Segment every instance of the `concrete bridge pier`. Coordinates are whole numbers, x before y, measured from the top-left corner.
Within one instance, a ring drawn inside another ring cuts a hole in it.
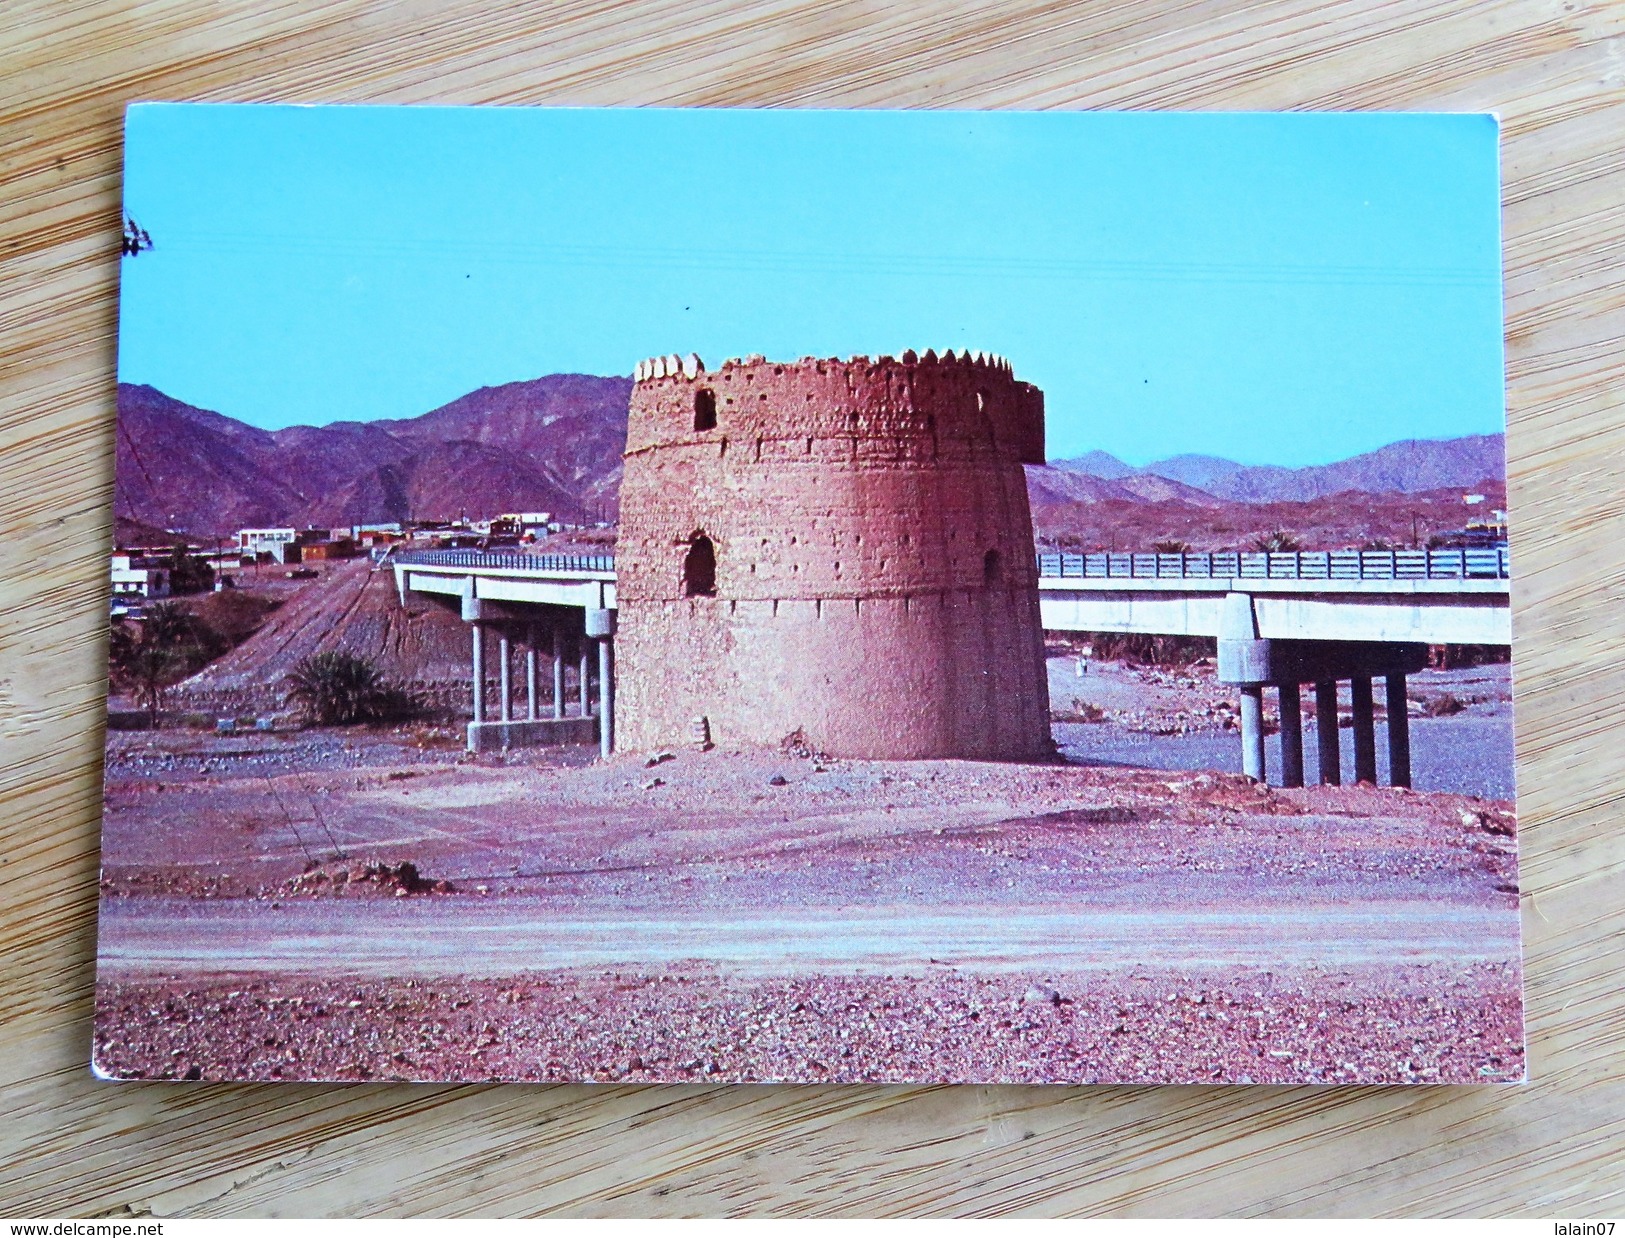
[[[1240,689],[1240,701],[1243,771],[1246,776],[1260,782],[1266,782],[1266,768],[1263,717],[1263,686],[1258,684],[1243,684]]]
[[[1341,771],[1337,700],[1337,682],[1333,680],[1322,680],[1315,683],[1315,700],[1319,783],[1323,785],[1341,785]]]
[[[1353,743],[1354,781],[1375,785],[1377,781],[1372,680],[1371,676],[1355,675],[1350,681],[1353,722]]]
[[[613,657],[613,640],[616,624],[616,611],[608,609],[588,609],[585,614],[585,634],[598,643],[599,690],[598,709],[601,756],[607,758],[613,752],[614,692]],[[582,681],[583,707],[585,711],[587,687],[586,674],[587,660],[584,652],[582,662],[583,677]]]
[[[1286,787],[1302,787],[1304,783],[1302,709],[1299,685],[1295,682],[1278,684],[1278,693],[1282,757],[1281,766],[1281,786]]]
[[[563,637],[559,626],[555,625],[551,628],[552,692],[552,714],[555,719],[562,719],[565,715],[563,642]]]
[[[485,722],[485,667],[484,663],[485,641],[485,624],[478,620],[473,620],[470,625],[472,634],[472,718],[475,725]]]
[[[590,649],[587,641],[578,635],[575,639],[578,667],[578,702],[579,716],[585,718],[591,716],[590,673]]]
[[[527,626],[525,655],[526,663],[526,685],[527,721],[538,721],[538,628],[534,622]]]
[[[499,718],[504,723],[513,722],[512,705],[513,701],[511,673],[512,653],[510,638],[505,629],[499,631],[498,643],[499,657]]]
[[[472,711],[467,730],[467,747],[471,753],[542,744],[589,742],[601,731],[588,691],[581,716],[568,718],[564,707],[562,641],[563,618],[544,623],[530,607],[464,595],[461,599],[461,612],[471,631]],[[553,695],[551,717],[543,716],[539,661],[544,638],[553,651]],[[525,716],[516,710],[515,643],[524,646]],[[488,629],[496,629],[496,700],[493,710],[488,687]],[[580,640],[584,656],[589,644],[584,636]]]
[[[1406,678],[1403,673],[1390,673],[1385,676],[1390,774],[1390,785],[1408,787],[1412,785]]]
[[[1350,680],[1354,719],[1354,780],[1377,782],[1372,678],[1381,675],[1386,683],[1391,782],[1398,787],[1411,785],[1405,676],[1426,666],[1427,646],[1418,642],[1280,639],[1262,637],[1251,595],[1235,591],[1226,596],[1218,647],[1219,681],[1239,687],[1243,773],[1262,782],[1266,779],[1261,691],[1268,685],[1276,686],[1280,702],[1283,786],[1303,786],[1302,726],[1300,684],[1314,684],[1319,776],[1322,785],[1340,785],[1342,777],[1336,684]]]

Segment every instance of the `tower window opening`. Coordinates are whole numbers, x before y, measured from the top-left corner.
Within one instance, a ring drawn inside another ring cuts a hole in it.
[[[716,562],[714,544],[702,532],[690,538],[683,562],[683,583],[684,595],[688,597],[716,596]]]
[[[1000,552],[996,549],[989,549],[985,554],[983,560],[984,583],[993,584],[999,579],[1001,568]]]
[[[710,388],[700,388],[694,394],[694,431],[699,432],[715,428],[717,423],[716,396]]]

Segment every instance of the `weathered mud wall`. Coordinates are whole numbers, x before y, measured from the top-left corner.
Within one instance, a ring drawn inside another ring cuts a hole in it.
[[[706,374],[695,357],[641,363],[631,401],[617,558],[619,698],[618,743],[641,750],[685,742],[691,719],[704,715],[720,745],[771,745],[799,728],[814,747],[834,755],[880,758],[954,757],[1032,759],[1051,751],[1030,513],[1022,463],[1043,461],[1043,394],[1014,378],[1003,360],[905,353],[901,359],[772,363],[755,356]]]

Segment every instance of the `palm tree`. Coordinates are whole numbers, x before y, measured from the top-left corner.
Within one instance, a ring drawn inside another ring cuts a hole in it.
[[[302,708],[308,718],[319,725],[334,726],[407,717],[416,711],[418,703],[405,690],[386,681],[375,664],[369,659],[344,651],[332,650],[305,657],[289,676],[289,694]]]
[[[146,609],[142,623],[142,643],[169,649],[177,649],[189,644],[197,643],[199,633],[196,618],[180,604],[173,602],[159,602]]]
[[[109,647],[110,672],[129,686],[138,703],[147,710],[150,724],[156,727],[166,691],[208,657],[203,629],[195,617],[178,604],[163,601],[147,609],[141,622],[139,640],[124,623],[114,624],[110,632]]]
[[[1269,553],[1286,553],[1302,550],[1302,542],[1298,536],[1284,529],[1275,529],[1257,538],[1254,543],[1254,550]]]

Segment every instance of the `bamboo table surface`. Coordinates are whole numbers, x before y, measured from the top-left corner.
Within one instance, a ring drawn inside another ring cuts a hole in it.
[[[458,6],[389,3],[20,1],[0,11],[0,966],[0,1215],[700,1214],[1580,1215],[1625,1211],[1624,832],[1618,827],[1625,713],[1625,500],[1625,7],[1588,0],[1280,0],[1276,2],[905,4],[844,0]],[[184,1085],[95,1083],[86,1071],[93,977],[122,105],[150,99],[929,107],[1497,110],[1503,118],[1510,481],[1516,558],[1515,669],[1531,1084],[1511,1089]]]

